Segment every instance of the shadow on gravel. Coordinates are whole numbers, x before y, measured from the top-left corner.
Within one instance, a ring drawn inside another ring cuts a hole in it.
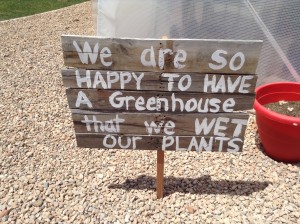
[[[210,176],[206,175],[199,178],[179,178],[171,176],[164,179],[164,196],[167,196],[176,192],[196,194],[220,194],[235,195],[248,196],[254,192],[263,191],[271,182],[245,181],[238,181],[220,180],[216,181],[212,180]],[[142,175],[135,179],[127,179],[124,183],[120,184],[112,184],[107,187],[114,189],[123,189],[129,191],[133,189],[137,190],[141,190],[145,189],[150,190],[156,190],[155,186],[156,178],[151,176]]]

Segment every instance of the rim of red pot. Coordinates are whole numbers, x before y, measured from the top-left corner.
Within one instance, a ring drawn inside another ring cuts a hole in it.
[[[261,92],[267,91],[268,88],[273,88],[274,92],[272,93],[293,93],[299,95],[300,98],[300,83],[290,82],[274,82],[276,83],[271,83],[260,86],[256,89],[256,96],[254,104],[254,109],[258,112],[256,113],[260,113],[264,115],[268,118],[272,120],[276,120],[278,122],[294,126],[300,126],[300,118],[281,114],[270,110],[263,106],[265,105],[265,104],[274,102],[278,102],[277,100],[263,104],[259,102],[262,97],[267,95],[269,94],[263,94],[261,97]],[[283,86],[288,86],[289,88],[290,89],[284,91],[280,90],[276,90],[281,87]],[[298,91],[298,94],[297,92],[294,91]]]

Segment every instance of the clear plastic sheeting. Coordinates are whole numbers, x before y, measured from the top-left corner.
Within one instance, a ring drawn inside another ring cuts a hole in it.
[[[300,0],[276,0],[272,1],[250,0],[134,0],[94,0],[94,4],[97,20],[97,35],[111,37],[154,38],[160,38],[163,36],[170,38],[225,39],[262,40],[264,41],[263,47],[257,72],[259,77],[258,81],[258,85],[279,81],[293,81],[300,82]]]

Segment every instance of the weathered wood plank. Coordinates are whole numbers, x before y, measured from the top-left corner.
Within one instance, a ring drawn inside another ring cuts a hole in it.
[[[170,39],[166,40],[156,39],[128,39],[81,36],[62,36],[62,46],[65,66],[90,69],[109,70],[149,71],[180,72],[217,73],[255,74],[261,47],[262,47],[262,41],[224,40],[204,40]],[[141,56],[144,51],[145,61],[149,62],[152,57],[152,63],[141,63]],[[91,57],[89,59],[86,53],[90,53]],[[78,51],[82,55],[80,60]],[[241,57],[245,59],[243,64]],[[220,66],[223,62],[225,66]],[[159,61],[159,53],[161,57]],[[171,49],[164,51],[164,49]]]
[[[205,93],[201,94],[195,93],[178,92],[174,93],[169,92],[137,91],[118,91],[94,89],[67,89],[66,91],[69,104],[69,107],[73,109],[98,109],[106,112],[111,111],[115,112],[120,111],[135,112],[140,111],[147,112],[194,112],[205,113],[210,112],[214,113],[223,112],[229,112],[252,109],[254,100],[254,94],[213,94]]]
[[[235,113],[203,114],[194,113],[190,114],[162,113],[105,113],[73,109],[72,112],[72,116],[76,133],[95,133],[129,135],[167,135],[166,132],[181,136],[191,136],[200,135],[204,133],[209,136],[217,135],[215,136],[231,137],[235,136],[238,137],[243,136],[246,129],[249,115],[245,113]],[[204,131],[201,127],[205,126],[206,127],[211,125],[211,128]]]
[[[210,93],[254,93],[256,85],[257,77],[256,75],[245,75],[213,74],[185,73],[177,73],[170,75],[169,73],[153,72],[140,72],[116,71],[73,69],[63,69],[62,74],[64,86],[70,88],[88,88],[105,89],[122,90],[120,89],[146,91],[150,90],[159,91],[180,91],[178,83],[182,89],[182,85],[187,85],[188,80],[192,84],[184,92],[197,92],[201,93],[205,92]],[[103,80],[99,81],[101,77]]]
[[[194,137],[186,136],[142,136],[144,135],[133,136],[121,135],[123,136],[113,135],[91,134],[76,134],[77,144],[79,147],[92,148],[101,148],[124,149],[151,150],[156,150],[161,149],[165,150],[188,151],[194,151],[203,152],[207,151],[216,152],[238,152],[242,151],[243,145],[243,138],[231,138],[211,136],[192,136]]]

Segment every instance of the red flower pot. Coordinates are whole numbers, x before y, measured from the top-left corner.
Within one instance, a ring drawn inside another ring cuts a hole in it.
[[[284,82],[280,82],[278,83],[273,83],[261,86],[256,89],[256,99],[254,104],[254,108],[256,111],[256,119],[259,135],[267,155],[276,160],[284,162],[300,162],[300,118],[283,115],[269,110],[262,105],[270,103],[277,102],[282,100],[287,101],[300,101],[300,83]]]

